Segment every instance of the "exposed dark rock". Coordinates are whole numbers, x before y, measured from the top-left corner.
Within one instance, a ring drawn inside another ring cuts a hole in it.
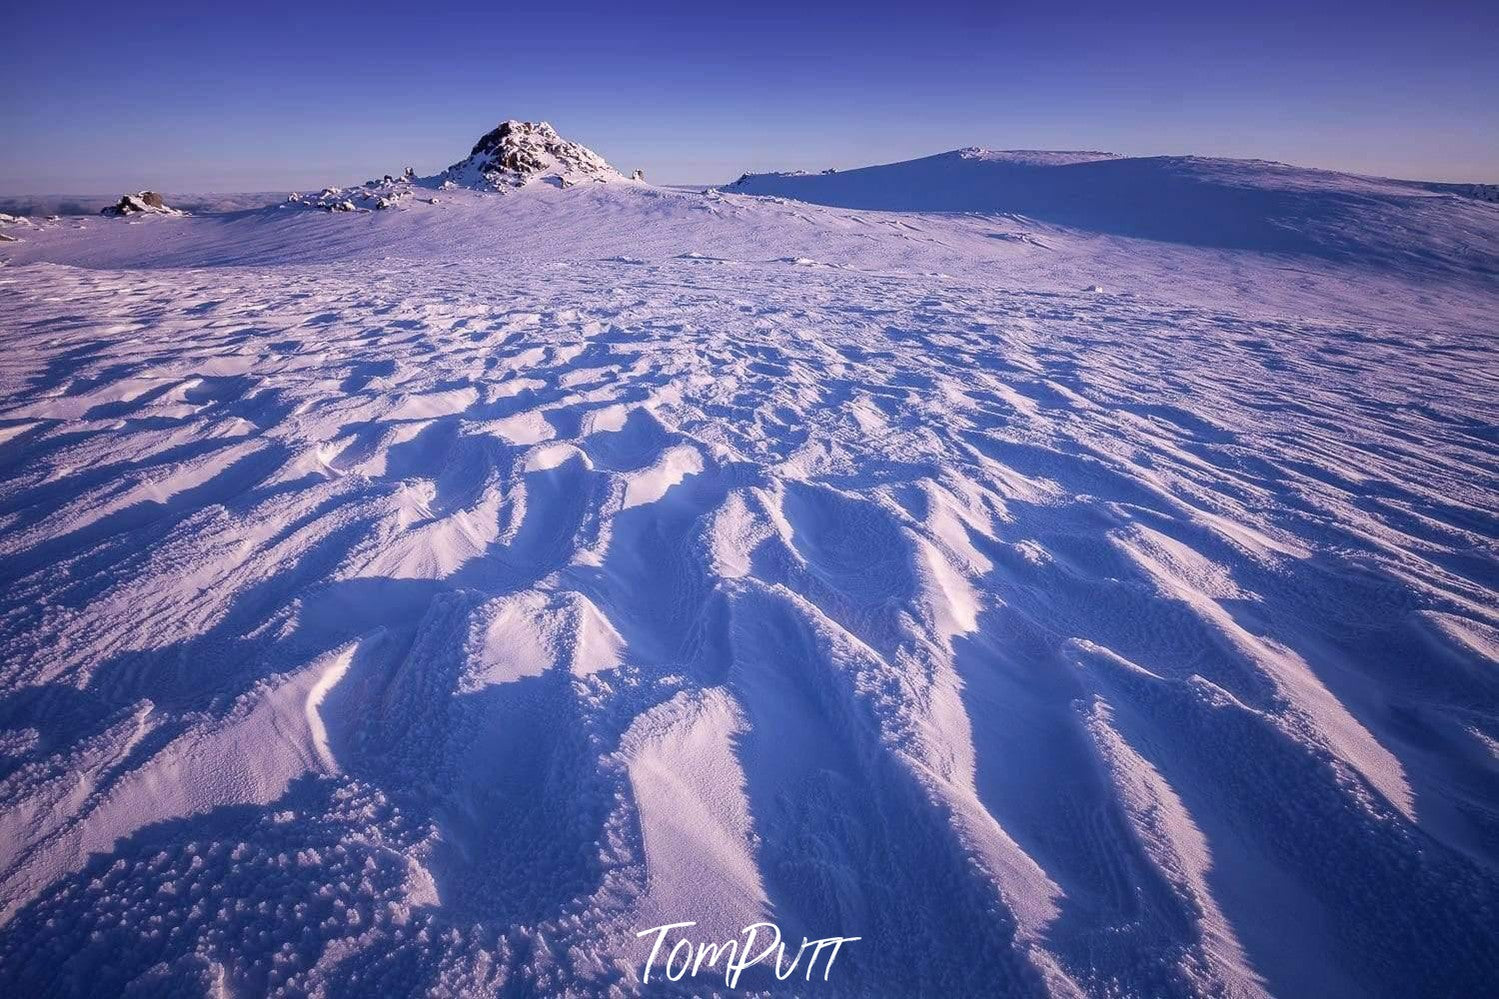
[[[170,214],[180,214],[166,205],[160,194],[152,191],[143,191],[135,194],[124,195],[117,204],[102,209],[101,214],[112,216],[122,216],[147,213]]]
[[[467,159],[449,168],[447,175],[464,183],[498,187],[513,186],[543,175],[553,176],[571,181],[585,177],[602,178],[618,176],[604,159],[586,147],[563,138],[547,122],[526,122],[507,120],[480,138]]]

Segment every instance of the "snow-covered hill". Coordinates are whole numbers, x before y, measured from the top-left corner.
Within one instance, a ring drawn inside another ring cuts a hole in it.
[[[770,918],[793,938],[854,935],[825,982],[747,971],[736,993],[1032,996],[1483,995],[1499,977],[1499,461],[1495,461],[1499,208],[1387,182],[1219,161],[960,154],[839,175],[747,179],[737,191],[689,193],[634,183],[559,183],[592,161],[540,132],[500,128],[459,167],[485,181],[441,190],[443,175],[377,183],[388,209],[325,214],[282,205],[225,213],[4,223],[0,280],[0,995],[533,996],[725,993],[722,974],[640,985],[649,927],[691,919],[704,942]]]
[[[538,182],[563,189],[582,183],[600,183],[626,180],[600,156],[583,145],[560,137],[550,124],[507,120],[480,138],[468,157],[434,176],[418,177],[410,166],[398,177],[388,174],[353,187],[328,187],[316,195],[291,194],[280,207],[313,208],[332,213],[353,213],[394,209],[417,199],[434,205],[440,202],[431,193],[463,189],[502,193]]]
[[[1460,186],[1369,178],[1267,162],[1180,157],[1131,158],[1091,152],[994,151],[966,149],[910,161],[841,172],[746,175],[727,188],[740,193],[779,196],[839,207],[896,211],[1005,213],[1084,231],[1207,247],[1268,252],[1310,253],[1362,263],[1492,269],[1499,252],[1494,236],[1493,206]]]

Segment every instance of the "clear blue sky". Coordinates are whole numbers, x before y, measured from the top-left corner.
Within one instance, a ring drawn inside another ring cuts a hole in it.
[[[626,170],[641,166],[655,182],[720,182],[747,170],[842,167],[892,161],[959,147],[1104,149],[1129,154],[1190,153],[1262,158],[1420,179],[1499,181],[1499,3],[1249,3],[1181,2],[1142,7],[1126,3],[878,1],[844,5],[753,0],[672,5],[632,2],[470,6],[415,2],[251,4],[12,0],[0,20],[6,39],[0,89],[0,193],[110,193],[149,186],[174,191],[272,190],[357,181],[411,164],[427,174],[463,157],[477,136],[503,118],[545,119]]]

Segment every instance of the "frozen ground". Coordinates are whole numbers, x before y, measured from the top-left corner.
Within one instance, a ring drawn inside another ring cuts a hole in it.
[[[1499,983],[1499,486],[1496,437],[1499,208],[1437,190],[1252,164],[951,154],[954,164],[1034,171],[1025,202],[941,199],[996,187],[907,165],[884,179],[750,177],[735,194],[667,191],[628,181],[407,197],[395,210],[330,214],[291,207],[228,214],[7,226],[0,276],[0,991],[8,995],[594,995],[637,990],[643,928],[692,919],[706,940],[771,917],[791,936],[857,935],[825,983],[786,985],[746,972],[741,989],[836,995],[1481,995]]]

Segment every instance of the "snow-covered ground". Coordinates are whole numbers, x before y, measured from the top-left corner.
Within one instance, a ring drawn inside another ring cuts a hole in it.
[[[1499,983],[1499,352],[1499,207],[1441,189],[1252,163],[964,152],[866,172],[749,178],[722,193],[663,190],[606,171],[474,191],[483,172],[374,185],[385,211],[313,212],[305,201],[231,213],[6,224],[0,280],[0,990],[8,995],[595,995],[637,992],[649,927],[692,919],[697,939],[721,941],[766,918],[792,938],[854,935],[825,982],[747,970],[738,991],[838,995],[1481,995]],[[724,992],[722,974],[667,983],[656,969],[647,993]]]

